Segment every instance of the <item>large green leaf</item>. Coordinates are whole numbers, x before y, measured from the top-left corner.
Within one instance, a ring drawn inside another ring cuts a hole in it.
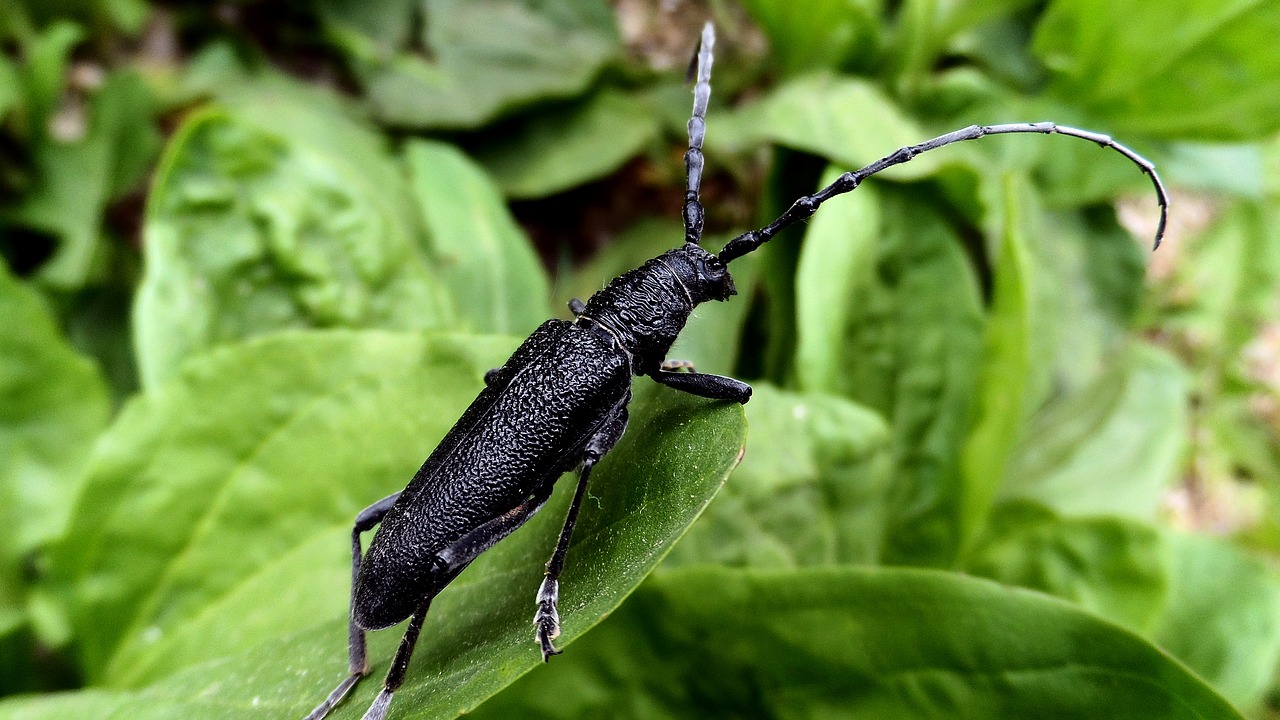
[[[157,640],[170,635],[263,564],[297,546],[320,527],[350,519],[363,506],[401,486],[474,395],[483,369],[500,364],[511,341],[472,342],[376,332],[269,335],[195,359],[167,383],[128,404],[98,447],[66,537],[52,555],[54,581],[65,595],[84,667],[93,680],[124,683],[161,671],[142,661]]]
[[[965,572],[1061,597],[1147,636],[1164,607],[1169,582],[1165,543],[1157,529],[1144,523],[1115,517],[1062,518],[1043,506],[1018,501],[997,507],[977,547],[966,562]]]
[[[846,337],[853,329],[849,326],[861,316],[861,295],[867,292],[874,271],[878,238],[881,229],[878,196],[873,186],[864,186],[849,196],[828,204],[807,226],[796,273],[796,321],[795,376],[800,388],[811,391],[839,392],[844,388],[847,358]],[[843,172],[833,167],[825,172],[818,185],[825,187]]]
[[[523,335],[531,332],[551,314],[547,302],[550,283],[534,248],[510,214],[493,182],[484,171],[455,147],[443,143],[421,140],[410,143],[406,150],[412,189],[429,231],[441,281],[452,293],[460,324],[472,331]]]
[[[1177,474],[1186,441],[1188,384],[1186,374],[1173,358],[1154,348],[1134,344],[1112,369],[1061,401],[1047,406],[1032,418],[1009,463],[1000,492],[1001,497],[1030,499],[1069,515],[1114,514],[1145,519],[1154,519],[1166,488]]]
[[[928,133],[909,117],[874,84],[860,79],[827,75],[812,75],[789,81],[758,101],[732,112],[713,114],[707,124],[715,130],[707,134],[707,146],[721,152],[741,152],[764,142],[771,142],[819,155],[846,167],[861,167],[890,154],[901,147],[921,142],[929,137]],[[936,173],[943,163],[963,163],[969,156],[964,148],[953,148],[947,156],[931,153],[882,173],[883,178],[916,179]]]
[[[71,348],[41,297],[12,275],[0,261],[0,493],[4,493],[2,532],[16,540],[11,549],[27,550],[61,531],[80,471],[99,432],[105,427],[111,407],[102,371]]]
[[[802,718],[971,718],[975,720],[1061,718],[1238,720],[1241,716],[1219,695],[1175,660],[1132,633],[1057,599],[960,575],[921,570],[830,568],[770,572],[692,568],[656,574],[616,615],[581,642],[574,655],[527,677],[480,708],[480,718],[708,718],[759,717]]]
[[[184,358],[220,344],[279,329],[303,327],[368,327],[412,329],[441,327],[448,314],[433,282],[419,220],[400,168],[387,155],[378,136],[327,104],[298,93],[280,80],[242,91],[229,108],[204,111],[188,121],[170,143],[148,202],[145,232],[146,271],[135,308],[135,343],[144,387],[154,387],[170,375]]]
[[[235,689],[287,698],[291,714],[317,702],[343,672],[350,522],[361,507],[401,487],[479,388],[484,369],[499,364],[512,341],[365,332],[277,334],[195,358],[168,384],[131,405],[101,446],[71,530],[53,560],[85,665],[100,684],[139,688],[195,663],[257,649],[222,666],[220,703],[238,703]],[[633,410],[632,428],[597,472],[564,578],[561,607],[567,639],[572,639],[613,608],[667,551],[723,481],[742,450],[741,410],[645,385]],[[477,703],[538,662],[528,623],[539,574],[554,544],[568,497],[563,493],[523,531],[475,563],[436,604],[419,654],[427,666],[404,689],[408,707],[430,696],[437,709]],[[382,633],[372,657],[389,657],[396,638]],[[482,667],[482,678],[464,687],[449,679]],[[209,679],[206,670],[174,679],[185,688]],[[368,703],[376,683],[370,682],[352,704]]]
[[[913,196],[885,187],[883,191],[883,222],[868,283],[854,297],[841,300],[852,308],[841,343],[842,363],[834,375],[835,391],[881,413],[891,426],[896,469],[885,555],[888,562],[947,563],[957,549],[962,489],[958,455],[968,429],[982,341],[982,314],[976,279],[952,227],[932,208]]]
[[[836,69],[857,53],[867,54],[877,40],[880,0],[822,0],[815,2],[796,3],[773,0],[748,0],[742,3],[770,40],[772,54],[783,72],[790,74],[815,69]]]
[[[478,158],[486,167],[506,196],[518,199],[537,198],[555,194],[607,175],[648,147],[658,137],[659,119],[643,97],[606,89],[584,103],[530,117],[516,130],[481,148]]]
[[[30,580],[23,564],[33,549],[62,530],[92,444],[107,421],[110,403],[103,375],[95,365],[71,349],[40,296],[14,277],[0,260],[0,695],[40,684],[31,666],[30,638],[18,632],[27,622],[27,593]]]
[[[967,437],[960,456],[963,485],[960,502],[961,544],[967,545],[975,540],[1002,479],[1011,451],[1019,437],[1035,389],[1033,371],[1034,279],[1027,238],[1035,233],[1030,229],[1032,210],[1019,194],[1017,182],[1007,177],[1005,184],[1004,220],[996,262],[993,296],[988,314],[982,364],[976,395],[974,424]]]
[[[730,481],[665,563],[667,567],[705,563],[769,568],[876,562],[880,557],[891,481],[889,433],[882,418],[862,407],[832,395],[787,393],[762,383],[755,383],[753,397],[746,407],[750,431],[748,453]]]
[[[536,0],[424,0],[418,8],[402,1],[373,9],[349,0],[328,0],[320,5],[329,30],[351,58],[375,112],[383,121],[399,126],[466,128],[479,126],[512,108],[546,98],[570,97],[582,93],[604,65],[619,52],[615,23],[609,6],[590,0],[549,3]],[[411,37],[401,28],[410,27],[417,12],[424,16],[419,37]]]
[[[1159,644],[1188,665],[1240,708],[1249,709],[1258,703],[1272,681],[1280,655],[1280,581],[1271,567],[1224,541],[1202,536],[1166,532],[1171,569],[1170,594],[1164,613],[1152,634]]]
[[[1280,5],[1266,0],[1241,0],[1225,3],[1215,0],[1175,0],[1168,2],[1109,3],[1104,0],[1055,0],[1036,29],[1034,50],[1055,73],[1055,92],[1119,130],[1165,136],[1252,140],[1280,129],[1280,55],[1273,40],[1280,25]]]

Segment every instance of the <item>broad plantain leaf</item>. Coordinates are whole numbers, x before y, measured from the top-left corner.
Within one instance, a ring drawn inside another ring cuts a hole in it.
[[[1032,49],[1055,74],[1054,92],[1119,131],[1171,137],[1235,140],[1259,138],[1280,129],[1280,55],[1273,41],[1280,23],[1280,5],[1263,0],[1222,3],[1215,0],[1177,0],[1173,2],[1108,3],[1103,0],[1055,0],[1039,22]]]
[[[377,116],[388,124],[421,128],[475,128],[509,110],[541,99],[571,97],[582,93],[604,65],[619,52],[614,18],[608,5],[588,0],[548,3],[535,0],[425,0],[417,8],[406,2],[386,10],[407,28],[413,26],[413,14],[422,13],[423,21],[416,37],[387,30],[393,24],[349,0],[327,0],[320,6],[327,26],[350,57]]]
[[[713,114],[707,124],[715,130],[707,134],[706,145],[720,152],[741,152],[764,142],[772,142],[825,157],[836,164],[857,168],[886,156],[901,147],[921,142],[929,135],[876,86],[860,78],[812,75],[787,82],[760,100],[731,112]],[[958,147],[947,156],[925,154],[910,162],[881,173],[880,177],[904,180],[926,177],[936,173],[944,162],[962,164],[966,150]]]
[[[105,380],[97,366],[71,349],[41,297],[14,277],[0,259],[0,694],[30,689],[41,684],[32,662],[32,640],[23,629],[28,620],[27,605],[30,576],[24,565],[33,549],[63,530],[81,473],[95,439],[108,420],[110,403]]]
[[[1,528],[13,544],[1,543],[0,558],[13,560],[8,551],[27,551],[61,531],[83,465],[99,432],[105,427],[110,411],[110,401],[100,368],[71,349],[49,309],[38,294],[21,283],[0,260],[0,493],[4,494]]]
[[[1032,500],[1067,515],[1096,515],[1113,514],[1142,519],[1154,519],[1165,489],[1177,474],[1186,441],[1188,382],[1185,372],[1168,353],[1137,343],[1121,356],[1116,366],[1085,387],[1033,416],[1012,456],[1000,490],[1000,497]]]
[[[274,82],[256,92],[246,89],[229,108],[208,110],[190,119],[170,143],[148,202],[145,232],[146,269],[134,311],[135,341],[144,388],[155,387],[172,374],[183,359],[216,345],[275,330],[304,327],[442,328],[449,316],[431,274],[420,224],[400,168],[388,157],[377,135],[328,106],[292,92],[283,82]]]
[[[535,250],[506,207],[496,187],[484,171],[455,147],[441,142],[418,140],[408,145],[405,152],[410,171],[412,191],[429,230],[441,282],[451,291],[461,327],[478,332],[527,335],[548,317],[549,280]]]
[[[988,315],[982,363],[975,402],[975,419],[961,451],[960,460],[963,481],[959,506],[960,538],[963,547],[976,540],[1002,478],[1012,449],[1018,438],[1035,393],[1033,336],[1035,323],[1034,278],[1026,237],[1035,234],[1027,227],[1033,210],[1019,196],[1017,182],[1007,178],[1005,184],[1004,220],[996,263],[993,295]]]
[[[796,3],[773,0],[748,0],[743,3],[748,12],[770,39],[772,53],[784,73],[790,74],[822,68],[835,70],[860,50],[864,55],[873,47],[879,32],[880,0],[822,0],[815,2]]]
[[[1133,633],[1055,598],[960,575],[933,571],[844,567],[765,572],[693,567],[655,574],[623,608],[564,657],[519,682],[480,708],[479,718],[735,718],[739,717],[1020,720],[1033,717],[1128,720],[1240,720],[1241,716],[1220,695],[1176,661]]]
[[[954,230],[936,211],[909,194],[882,185],[883,230],[878,241],[869,284],[852,300],[844,300],[855,308],[842,341],[843,362],[835,377],[839,393],[880,413],[891,426],[895,473],[884,561],[898,563],[947,563],[958,549],[960,504],[962,491],[958,454],[968,428],[981,348],[982,318],[977,282]]]
[[[1165,532],[1170,561],[1170,597],[1152,636],[1159,644],[1188,665],[1240,708],[1249,709],[1259,703],[1272,680],[1280,655],[1280,581],[1271,567],[1224,541],[1199,535]]]
[[[659,120],[643,97],[605,89],[584,103],[534,116],[523,122],[515,131],[480,149],[478,157],[507,197],[517,199],[539,198],[555,194],[608,175],[649,146],[659,136]]]
[[[891,481],[891,457],[888,428],[879,416],[851,402],[831,395],[788,393],[757,382],[746,409],[750,430],[749,448],[740,467],[707,510],[666,561],[664,568],[704,563],[772,568],[814,565],[874,563],[880,558]]]
[[[359,508],[401,487],[479,388],[484,369],[499,364],[512,341],[364,332],[277,334],[193,359],[172,382],[131,405],[102,446],[71,533],[55,558],[56,578],[67,586],[82,657],[101,684],[140,688],[173,674],[145,696],[174,686],[201,696],[221,713],[256,694],[284,699],[290,714],[304,714],[344,673],[350,525]],[[666,552],[724,480],[741,450],[743,427],[739,409],[656,388],[639,393],[630,430],[593,479],[562,585],[561,611],[567,640],[577,636],[613,608]],[[558,533],[568,496],[563,492],[522,531],[478,560],[435,604],[401,706],[443,708],[473,706],[539,661],[528,624],[540,574]],[[395,633],[379,633],[370,657],[385,662],[394,651]],[[376,688],[372,680],[349,703],[368,704]],[[221,663],[174,675],[177,670],[221,656]],[[281,705],[266,703],[262,711],[280,715]],[[477,676],[469,683],[457,682],[458,674]],[[168,532],[154,532],[161,516]]]
[[[807,225],[796,273],[796,324],[795,373],[798,387],[810,391],[840,392],[844,388],[847,358],[846,337],[851,331],[850,325],[861,316],[860,301],[870,285],[874,271],[880,224],[878,196],[873,186],[865,186],[825,208]],[[833,167],[827,170],[818,184],[824,188],[843,172]]]
[[[1133,520],[1102,516],[1065,518],[1035,503],[1013,502],[998,506],[964,569],[968,573],[1062,597],[1145,636],[1149,634],[1164,607],[1169,581],[1169,570],[1163,538],[1153,526]]]

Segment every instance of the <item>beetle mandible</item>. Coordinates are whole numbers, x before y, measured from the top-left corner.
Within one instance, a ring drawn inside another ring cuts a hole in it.
[[[699,198],[714,35],[710,22],[704,28],[695,58],[696,82],[685,157],[684,244],[614,279],[585,303],[575,299],[569,305],[575,320],[548,320],[520,345],[504,365],[485,374],[485,387],[402,491],[376,502],[357,516],[352,533],[352,587],[349,626],[349,674],[305,720],[321,720],[369,672],[364,633],[411,619],[379,694],[364,716],[364,720],[382,720],[403,678],[431,601],[477,557],[529,520],[546,502],[558,477],[580,464],[576,490],[536,599],[535,633],[544,661],[560,652],[551,642],[559,635],[558,581],[592,468],[616,444],[627,426],[632,377],[646,375],[666,386],[702,397],[744,403],[751,397],[751,386],[732,378],[697,372],[678,372],[665,356],[696,306],[711,300],[723,301],[737,293],[726,265],[761,246],[782,230],[813,215],[823,201],[856,188],[864,179],[927,151],[958,142],[996,134],[1053,133],[1084,139],[1118,152],[1139,166],[1153,183],[1161,212],[1154,245],[1159,246],[1167,221],[1168,197],[1152,163],[1108,136],[1045,122],[972,126],[901,149],[857,171],[843,173],[833,184],[797,200],[771,224],[735,237],[715,254],[700,247],[705,214]],[[361,534],[379,525],[367,554],[362,555]]]

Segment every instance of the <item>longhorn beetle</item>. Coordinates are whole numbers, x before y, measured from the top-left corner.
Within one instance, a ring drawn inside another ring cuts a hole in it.
[[[558,477],[580,464],[577,488],[536,598],[535,633],[544,661],[560,652],[551,642],[559,635],[558,580],[593,466],[616,444],[627,426],[632,376],[647,375],[663,385],[706,398],[746,403],[752,388],[737,379],[698,372],[680,372],[664,358],[695,307],[709,300],[724,301],[737,292],[725,265],[761,246],[782,230],[813,215],[824,201],[855,189],[864,179],[926,151],[995,134],[1056,133],[1087,140],[1118,152],[1139,166],[1153,183],[1161,212],[1154,245],[1158,248],[1167,221],[1168,197],[1152,163],[1105,135],[1047,123],[1021,123],[968,127],[900,150],[855,172],[846,172],[830,185],[797,201],[771,224],[735,237],[714,254],[699,246],[705,217],[699,198],[714,35],[710,22],[704,28],[694,62],[696,81],[685,157],[684,244],[614,279],[586,302],[570,301],[574,321],[551,319],[542,324],[502,366],[485,373],[486,386],[402,491],[374,503],[357,516],[352,533],[352,587],[349,628],[349,674],[305,720],[320,720],[369,672],[364,631],[382,629],[411,618],[383,686],[363,720],[382,720],[402,680],[431,601],[478,556],[528,521],[546,502]],[[381,523],[367,553],[362,558],[361,534]]]

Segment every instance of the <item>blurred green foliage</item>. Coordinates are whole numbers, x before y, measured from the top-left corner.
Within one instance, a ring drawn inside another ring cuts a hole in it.
[[[400,487],[519,339],[559,307],[678,242],[688,91],[682,76],[704,20],[719,28],[704,186],[711,247],[773,218],[797,196],[907,144],[969,124],[1047,119],[1110,134],[1156,161],[1175,198],[1167,245],[1148,255],[1156,208],[1144,176],[1117,154],[1061,137],[992,138],[931,153],[875,178],[733,267],[740,297],[699,309],[672,355],[752,382],[757,393],[742,410],[639,383],[628,435],[597,472],[563,580],[566,655],[541,668],[527,619],[568,496],[478,561],[437,602],[392,717],[649,717],[1280,718],[1280,183],[1280,5],[1274,3],[904,0],[654,2],[579,0],[228,0],[218,3],[123,0],[14,0],[0,10],[0,696],[0,718],[301,717],[344,675],[349,524],[359,509]],[[399,640],[394,630],[372,638],[374,673],[333,716],[358,718]]]

